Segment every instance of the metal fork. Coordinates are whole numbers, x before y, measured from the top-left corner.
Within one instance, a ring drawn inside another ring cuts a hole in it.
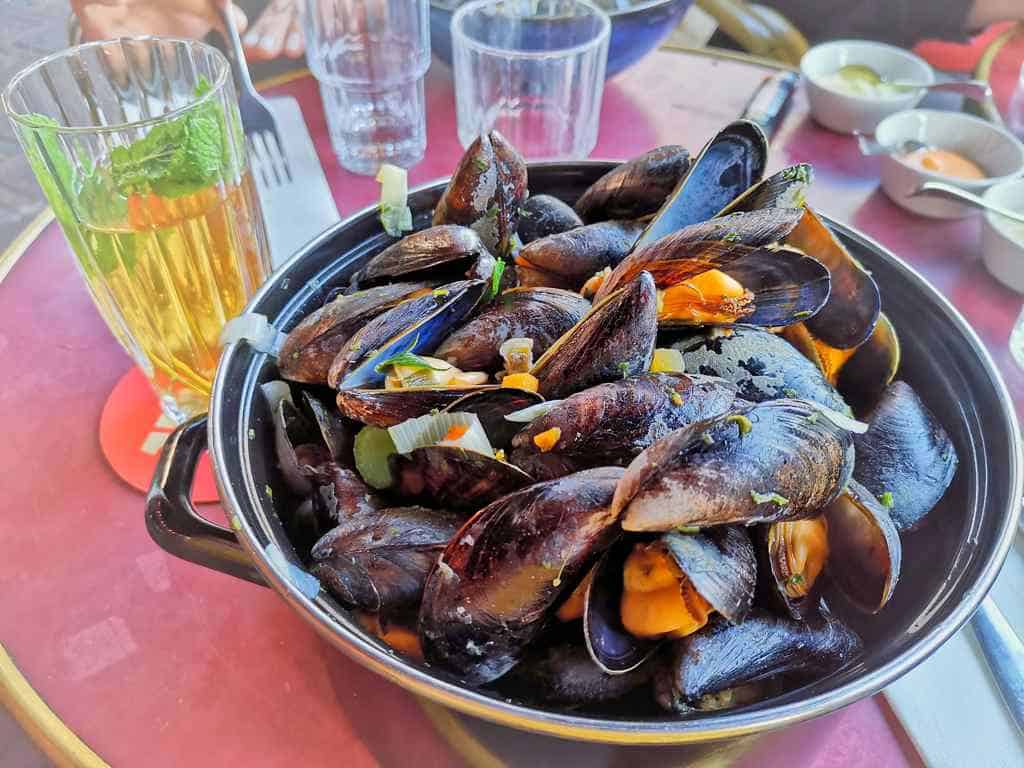
[[[228,2],[222,6],[220,11],[227,38],[229,57],[238,95],[239,108],[247,146],[257,183],[267,187],[281,186],[292,183],[293,179],[287,155],[280,137],[275,120],[267,102],[255,89],[248,71],[241,40]]]

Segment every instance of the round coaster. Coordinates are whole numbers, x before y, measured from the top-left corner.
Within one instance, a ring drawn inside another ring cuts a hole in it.
[[[147,492],[163,445],[177,425],[163,413],[158,400],[141,371],[133,366],[113,388],[101,414],[99,436],[102,452],[115,473],[128,484],[142,492]],[[204,453],[201,457],[195,474],[192,495],[194,503],[214,502],[219,499],[208,454]]]

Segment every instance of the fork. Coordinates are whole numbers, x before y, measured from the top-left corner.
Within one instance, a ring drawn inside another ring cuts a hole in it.
[[[239,109],[248,152],[253,164],[257,182],[262,181],[264,187],[282,186],[292,183],[293,179],[287,155],[268,103],[256,90],[251,80],[240,38],[229,3],[220,4],[220,12],[228,44],[228,52],[238,94]]]

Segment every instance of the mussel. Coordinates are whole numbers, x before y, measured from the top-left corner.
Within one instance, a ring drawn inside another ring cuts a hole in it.
[[[806,519],[776,522],[762,527],[760,546],[764,566],[762,570],[772,598],[794,619],[805,620],[817,614],[820,595],[825,582],[824,571],[830,555],[828,523],[824,515],[817,515]]]
[[[634,669],[648,659],[662,640],[687,636],[702,629],[713,614],[718,613],[733,622],[742,622],[752,606],[757,578],[756,561],[748,534],[740,527],[731,526],[710,530],[706,533],[666,533],[652,543],[623,538],[599,562],[586,594],[583,620],[587,647],[595,663],[608,674],[620,674]]]
[[[629,254],[644,228],[643,223],[635,220],[613,220],[588,225],[532,241],[516,253],[515,262],[520,283],[529,286],[545,286],[579,290],[590,277],[606,268],[615,267]]]
[[[517,232],[523,245],[554,234],[562,233],[583,225],[583,221],[569,205],[554,196],[542,194],[530,196],[521,207]]]
[[[853,435],[815,404],[801,400],[782,399],[758,404],[682,428],[653,444],[633,460],[618,486],[613,507],[626,531],[667,531],[680,526],[708,526],[737,523],[746,524],[811,517],[837,497],[850,478],[854,465]]]
[[[813,180],[813,168],[809,164],[801,163],[782,169],[754,184],[724,207],[715,218],[721,218],[744,212],[754,212],[775,209],[787,209],[802,214],[806,201],[806,194]]]
[[[351,338],[332,363],[328,375],[328,384],[337,389],[368,386],[382,383],[386,376],[380,364],[401,353],[429,354],[471,312],[484,295],[489,283],[482,280],[465,280],[439,287],[425,295],[406,300],[368,323]]]
[[[845,492],[825,509],[824,516],[827,521],[830,553],[826,570],[829,578],[853,605],[866,613],[877,613],[887,602],[892,594],[899,577],[901,562],[901,543],[896,526],[885,508],[870,492],[855,481],[850,481]]]
[[[723,413],[730,409],[736,396],[735,388],[720,379],[697,375],[659,373],[636,376],[595,386],[572,395],[532,422],[512,439],[511,461],[539,479],[551,479],[592,466],[624,465],[641,451],[673,430]],[[542,439],[556,434],[554,441]]]
[[[312,574],[347,608],[388,614],[413,608],[418,604],[427,575],[439,555],[461,524],[460,516],[448,512],[417,507],[382,508],[373,514],[358,515],[324,535],[312,548]]]
[[[826,380],[818,368],[783,338],[766,330],[750,326],[734,326],[728,334],[713,329],[678,338],[671,347],[681,352],[687,370],[724,379],[736,385],[740,397],[752,402],[759,402],[787,397],[810,400],[840,412],[849,412],[849,408],[839,393]]]
[[[868,430],[855,438],[856,456],[855,478],[887,507],[894,523],[900,531],[912,530],[921,525],[925,517],[940,500],[953,480],[958,464],[957,453],[949,436],[909,385],[897,380],[888,387],[875,407],[867,417]]]
[[[530,391],[505,386],[496,388],[482,387],[463,396],[445,407],[444,411],[476,414],[492,446],[503,450],[510,444],[515,434],[519,432],[523,425],[506,419],[508,415],[544,401],[539,394]]]
[[[289,380],[313,384],[326,384],[331,364],[339,352],[344,348],[350,337],[371,320],[406,299],[429,290],[430,284],[426,282],[402,282],[339,296],[305,317],[287,336],[279,352],[278,363],[281,376]]]
[[[274,428],[274,446],[278,467],[286,484],[292,492],[301,497],[306,497],[313,493],[315,487],[312,477],[318,467],[331,459],[329,451],[322,443],[316,427],[296,407],[286,384],[279,382],[281,395],[272,398],[268,393],[268,403]],[[263,391],[268,392],[268,384]]]
[[[614,488],[623,471],[618,468],[597,468],[528,487],[497,500],[473,516],[453,538],[428,577],[420,610],[419,630],[426,661],[452,673],[468,684],[483,684],[499,678],[516,664],[526,647],[544,630],[552,608],[563,594],[569,594],[617,534],[616,518],[609,510]]]
[[[837,388],[859,414],[871,408],[893,380],[898,370],[901,354],[899,339],[891,322],[884,313],[880,313],[873,333],[842,366],[835,376]]]
[[[584,318],[555,342],[536,362],[530,372],[538,379],[540,394],[547,398],[559,398],[594,385],[646,372],[651,364],[657,332],[657,314],[655,284],[649,273],[641,273],[635,280],[594,305]]]
[[[391,459],[392,471],[396,481],[395,491],[403,498],[421,500],[432,505],[457,509],[477,509],[509,493],[532,483],[532,477],[514,465],[485,454],[455,446],[436,445],[418,448],[407,454],[396,454]]]
[[[495,371],[501,368],[503,362],[499,352],[501,345],[510,338],[530,338],[534,341],[533,352],[538,356],[544,353],[551,344],[579,322],[590,308],[590,302],[573,292],[550,288],[517,288],[503,292],[498,299],[445,339],[434,352],[436,356],[463,370]]]
[[[353,283],[363,287],[393,280],[430,279],[438,283],[443,278],[453,279],[490,279],[494,266],[494,257],[489,253],[477,233],[467,227],[455,225],[438,225],[408,235],[386,248],[370,260],[353,278]]]
[[[425,415],[435,410],[441,410],[467,395],[482,389],[493,390],[497,389],[494,385],[486,387],[407,387],[399,389],[341,389],[337,395],[337,404],[340,411],[346,418],[377,427],[390,427],[409,419]]]
[[[525,161],[497,130],[491,130],[474,141],[466,151],[435,209],[433,224],[457,224],[470,227],[477,232],[490,252],[499,257],[506,257],[511,251],[512,239],[516,231],[521,206],[527,195],[527,171]]]
[[[676,145],[666,145],[654,149],[617,166],[593,183],[576,202],[575,210],[586,223],[612,219],[636,218],[658,211],[685,176],[691,165],[690,153],[683,147]]]
[[[345,465],[351,466],[354,434],[341,415],[336,410],[332,409],[308,391],[304,390],[302,400],[317,426],[323,443],[327,448],[332,459]]]
[[[683,178],[658,210],[637,243],[637,247],[644,247],[684,227],[710,219],[762,177],[767,161],[767,140],[762,130],[754,123],[743,119],[731,123],[708,142]]]
[[[657,701],[665,710],[682,713],[698,710],[719,709],[745,703],[743,697],[734,695],[735,691],[782,676],[802,681],[834,672],[860,655],[863,645],[855,633],[835,618],[811,623],[777,617],[762,611],[756,611],[740,624],[731,624],[723,620],[715,620],[707,630],[676,641],[669,664],[658,671],[655,683]]]

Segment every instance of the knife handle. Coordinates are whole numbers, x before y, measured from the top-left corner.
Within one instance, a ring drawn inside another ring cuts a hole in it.
[[[742,117],[758,124],[763,130],[768,138],[772,139],[787,111],[794,91],[799,79],[798,73],[786,70],[780,70],[764,79],[744,108]]]
[[[972,627],[1005,703],[1020,731],[1024,735],[1024,645],[990,597],[985,597],[972,620]]]

